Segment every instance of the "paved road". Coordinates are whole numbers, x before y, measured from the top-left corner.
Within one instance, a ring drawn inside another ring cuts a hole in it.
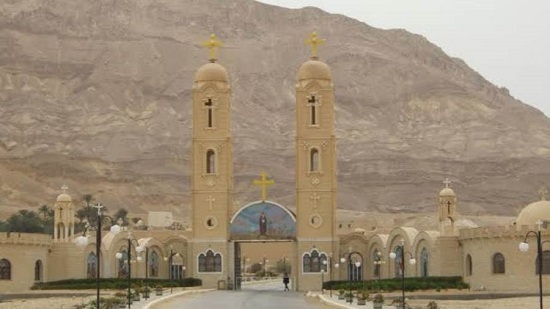
[[[316,309],[323,308],[315,301],[307,300],[303,293],[295,292],[284,292],[281,288],[283,283],[277,282],[278,283],[257,284],[243,287],[245,289],[238,291],[219,291],[204,293],[200,293],[176,298],[157,307],[154,309],[170,309],[191,308],[195,309],[206,308],[219,308],[252,309],[262,308],[273,309],[293,308]]]

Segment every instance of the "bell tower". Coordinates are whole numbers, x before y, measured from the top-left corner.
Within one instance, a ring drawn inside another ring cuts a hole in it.
[[[228,225],[232,202],[233,180],[233,168],[231,122],[231,90],[228,74],[225,68],[216,62],[215,49],[222,45],[212,33],[209,41],[202,44],[211,50],[209,62],[200,67],[196,72],[192,90],[192,115],[193,119],[192,130],[192,176],[191,183],[192,189],[193,245],[191,261],[192,274],[202,279],[204,285],[211,287],[215,286],[219,278],[226,278],[229,270],[228,242]]]
[[[443,181],[445,187],[439,192],[438,211],[439,215],[440,231],[441,235],[447,235],[447,236],[455,234],[455,222],[457,218],[456,207],[457,202],[457,198],[455,193],[449,186],[451,182],[448,178]]]
[[[318,45],[322,44],[324,40],[317,38],[315,31],[306,43],[312,47],[310,59],[302,64],[298,72],[296,88],[296,168],[296,208],[298,221],[297,226],[297,259],[298,271],[301,275],[298,281],[298,290],[308,290],[318,288],[318,278],[314,273],[309,274],[313,268],[308,269],[302,262],[302,257],[318,255],[323,259],[331,254],[338,256],[337,242],[335,230],[335,213],[337,205],[337,189],[336,140],[334,134],[334,93],[330,67],[319,59],[317,52]]]
[[[74,223],[75,219],[74,208],[71,196],[66,193],[68,188],[65,184],[60,188],[64,191],[57,198],[56,202],[54,206],[54,242],[60,243],[64,243],[71,242],[74,238]]]

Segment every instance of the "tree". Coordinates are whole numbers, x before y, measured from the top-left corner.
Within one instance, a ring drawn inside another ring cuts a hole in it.
[[[23,209],[8,218],[7,222],[9,225],[9,231],[13,232],[32,233],[44,233],[44,224],[36,212]]]
[[[249,271],[249,272],[253,273],[257,273],[263,271],[263,268],[261,264],[259,263],[254,263],[250,266]]]
[[[285,273],[290,274],[291,272],[291,266],[288,260],[284,259],[281,259],[276,262],[276,264],[275,269],[276,273],[283,274]]]
[[[114,220],[119,220],[117,219],[120,218],[123,220],[123,224],[124,226],[128,225],[129,221],[127,217],[128,213],[127,209],[121,208],[117,210],[117,211],[113,217]],[[117,221],[113,222],[115,223]]]
[[[48,215],[50,209],[48,205],[44,204],[38,208],[38,213],[42,215],[43,220],[46,220],[46,218]]]

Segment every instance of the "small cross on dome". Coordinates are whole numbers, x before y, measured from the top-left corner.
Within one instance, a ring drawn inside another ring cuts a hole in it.
[[[449,186],[451,183],[451,182],[448,177],[442,182],[446,185],[446,188],[449,188]]]

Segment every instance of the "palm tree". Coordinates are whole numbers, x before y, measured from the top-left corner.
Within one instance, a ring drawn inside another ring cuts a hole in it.
[[[45,221],[47,216],[48,216],[49,212],[50,209],[48,205],[44,204],[38,208],[38,213],[42,215],[43,220]]]

